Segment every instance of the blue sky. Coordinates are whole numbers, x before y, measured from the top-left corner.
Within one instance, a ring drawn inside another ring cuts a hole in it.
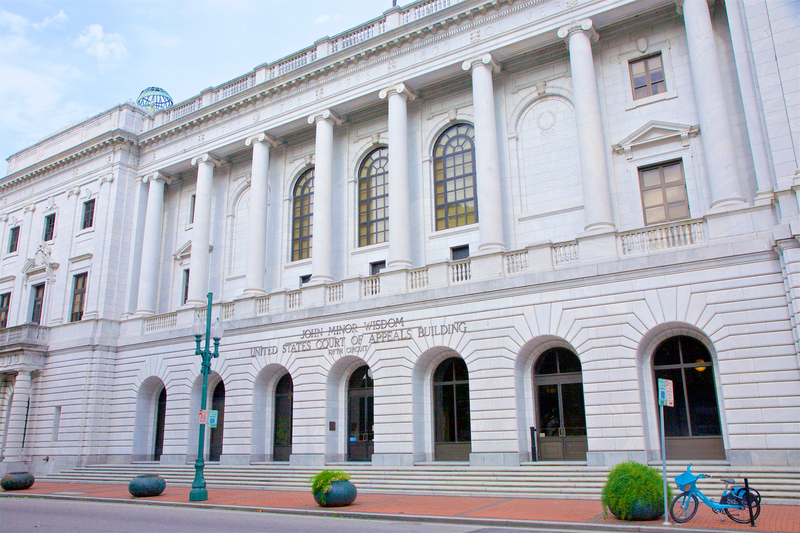
[[[392,6],[392,0],[141,0],[135,1],[123,0],[0,0],[0,175],[6,175],[6,158],[64,127],[136,97],[142,89],[152,85],[164,88],[176,103],[191,97],[207,87],[219,85],[246,72],[263,63],[271,62],[312,44],[321,37],[334,35],[377,17]]]

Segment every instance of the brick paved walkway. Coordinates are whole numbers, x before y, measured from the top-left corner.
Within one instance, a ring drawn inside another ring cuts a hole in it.
[[[514,498],[431,496],[361,493],[350,507],[325,510],[317,506],[309,492],[222,488],[208,487],[209,499],[205,502],[188,502],[190,487],[170,486],[158,497],[134,499],[128,492],[127,485],[112,484],[57,483],[37,482],[30,490],[11,492],[0,491],[0,496],[37,496],[100,501],[104,500],[113,501],[162,502],[166,504],[204,505],[228,508],[248,508],[303,513],[317,513],[334,512],[339,515],[410,517],[425,517],[481,524],[516,525],[525,526],[544,522],[562,524],[598,524],[597,529],[607,529],[617,525],[634,525],[655,531],[666,530],[662,519],[649,522],[620,522],[611,515],[604,518],[599,501]],[[763,532],[800,533],[800,506],[764,505],[755,531]],[[739,530],[754,530],[748,525],[737,524],[726,518],[724,523],[702,504],[695,517],[686,524],[669,526],[669,531],[676,531],[682,528],[724,531]]]

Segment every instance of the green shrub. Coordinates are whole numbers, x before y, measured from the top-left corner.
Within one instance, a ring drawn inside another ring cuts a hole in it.
[[[312,485],[311,494],[315,495],[320,491],[322,492],[320,496],[320,501],[323,505],[326,503],[325,498],[325,493],[329,491],[333,482],[338,481],[349,481],[351,476],[342,471],[323,470],[312,477],[309,481]]]
[[[609,473],[607,481],[602,490],[601,497],[604,517],[609,510],[618,518],[624,520],[632,520],[635,506],[644,504],[658,509],[664,506],[663,489],[663,478],[658,470],[633,461],[627,461],[614,466]],[[668,484],[668,501],[672,500],[672,491]]]

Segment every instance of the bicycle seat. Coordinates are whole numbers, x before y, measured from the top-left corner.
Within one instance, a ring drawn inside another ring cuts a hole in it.
[[[735,480],[733,479],[725,479],[721,478],[720,481],[725,483],[727,484],[731,484],[735,483]]]

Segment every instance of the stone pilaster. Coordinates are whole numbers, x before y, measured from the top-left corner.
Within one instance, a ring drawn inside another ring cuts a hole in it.
[[[399,83],[380,91],[379,97],[388,101],[389,172],[388,179],[390,208],[389,219],[389,258],[386,269],[392,270],[412,267],[410,235],[410,204],[408,156],[408,129],[407,102],[412,101],[417,97],[405,84]]]
[[[604,141],[599,98],[592,51],[592,42],[599,38],[590,19],[583,19],[562,27],[558,31],[558,37],[566,39],[569,52],[579,149],[585,218],[585,232],[599,232],[612,231],[616,228],[613,220],[610,189],[606,157],[607,150]]]
[[[472,73],[473,102],[475,129],[476,185],[478,199],[480,234],[479,251],[486,253],[506,250],[503,235],[503,215],[501,194],[497,131],[492,74],[500,71],[500,67],[488,53],[477,58],[462,62],[462,69]]]
[[[26,369],[19,369],[15,379],[12,399],[8,417],[6,440],[3,452],[3,462],[19,463],[24,461],[24,442],[26,438],[26,422],[29,412],[28,405],[30,400],[32,379],[31,371]]]

